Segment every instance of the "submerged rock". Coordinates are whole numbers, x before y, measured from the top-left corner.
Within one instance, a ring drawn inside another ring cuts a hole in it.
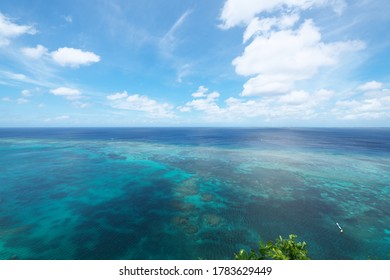
[[[203,217],[205,222],[209,225],[214,227],[218,226],[222,222],[222,218],[220,216],[213,214],[205,214]]]
[[[193,235],[194,234],[198,232],[199,230],[198,226],[192,223],[190,223],[190,221],[188,217],[184,217],[178,216],[172,219],[173,224],[177,226],[187,234]]]
[[[200,230],[199,229],[197,226],[192,224],[189,224],[185,226],[184,229],[184,230],[187,234],[191,234],[191,235],[196,233]]]
[[[190,203],[186,203],[181,201],[172,201],[171,203],[172,207],[176,209],[177,210],[186,212],[195,210],[195,205]]]
[[[174,217],[172,220],[172,222],[176,225],[187,225],[189,221],[190,220],[186,217],[181,217],[177,216],[179,217]]]
[[[201,200],[205,202],[209,202],[214,200],[214,196],[212,194],[208,193],[202,193],[201,196]]]
[[[176,191],[182,194],[183,195],[188,196],[195,195],[199,193],[199,188],[197,180],[195,178],[191,178],[184,181],[184,182],[180,184],[180,186],[176,188]]]

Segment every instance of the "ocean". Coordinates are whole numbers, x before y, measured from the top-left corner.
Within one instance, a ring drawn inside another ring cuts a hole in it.
[[[164,260],[231,259],[241,249],[257,249],[259,241],[275,240],[278,236],[298,235],[298,241],[306,241],[309,257],[313,259],[346,260],[390,259],[390,128],[1,128],[0,133],[0,259],[64,259],[75,260],[160,259]],[[337,222],[345,233],[340,234]]]

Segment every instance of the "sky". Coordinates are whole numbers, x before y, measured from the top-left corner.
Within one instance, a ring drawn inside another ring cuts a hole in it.
[[[0,0],[0,127],[57,127],[176,126],[325,127],[388,127],[390,123],[390,0],[215,0],[211,1],[179,0],[150,0],[136,1],[114,0],[34,0]]]

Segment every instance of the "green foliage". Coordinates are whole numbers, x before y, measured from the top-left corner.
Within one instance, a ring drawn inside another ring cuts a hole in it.
[[[280,236],[274,242],[270,241],[265,244],[261,242],[259,244],[259,248],[257,252],[253,250],[249,252],[242,249],[235,256],[235,260],[263,260],[267,259],[282,260],[310,260],[307,256],[306,242],[296,242],[297,235],[290,234],[288,239],[284,239]]]

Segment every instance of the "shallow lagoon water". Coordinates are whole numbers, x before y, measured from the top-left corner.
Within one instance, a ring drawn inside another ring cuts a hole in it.
[[[53,129],[0,129],[0,259],[232,259],[235,252],[242,248],[255,248],[259,240],[265,241],[293,233],[308,243],[309,256],[314,259],[390,259],[390,129],[268,129],[148,128],[129,129],[123,128]],[[344,234],[339,234],[336,221],[344,228]]]

